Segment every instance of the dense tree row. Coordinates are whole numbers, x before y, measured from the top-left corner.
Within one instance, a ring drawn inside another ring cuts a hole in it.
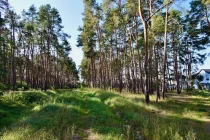
[[[200,51],[205,50],[209,43],[210,27],[209,18],[210,4],[210,0],[192,0],[190,3],[190,10],[186,12],[179,11],[177,7],[178,2],[174,0],[104,0],[101,5],[94,0],[83,0],[85,9],[83,16],[84,25],[78,29],[82,31],[78,38],[78,47],[82,47],[84,54],[84,58],[81,64],[81,74],[84,84],[93,87],[108,89],[116,89],[121,92],[123,89],[135,93],[145,93],[146,102],[149,103],[149,95],[155,92],[157,95],[157,102],[160,96],[161,91],[163,99],[165,92],[169,89],[172,79],[176,81],[176,90],[179,95],[184,81],[189,89],[192,85],[192,76],[197,64],[204,62],[207,54]]]
[[[68,40],[71,37],[63,31],[62,20],[57,9],[53,8],[49,5],[45,5],[41,6],[38,11],[33,5],[27,11],[23,10],[21,17],[12,10],[10,10],[7,0],[0,0],[2,16],[0,20],[0,29],[1,27],[0,36],[0,84],[2,85],[11,86],[13,90],[17,89],[18,85],[22,85],[26,84],[28,87],[45,90],[53,87],[56,88],[70,87],[75,86],[78,80],[78,72],[76,68],[76,64],[74,62],[69,56],[70,50],[71,52],[71,47]]]

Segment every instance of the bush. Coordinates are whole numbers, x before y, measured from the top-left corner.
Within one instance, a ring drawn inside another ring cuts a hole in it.
[[[23,86],[22,88],[19,88],[16,90],[20,91],[24,91],[24,90]]]
[[[19,94],[17,98],[18,101],[20,101],[25,104],[34,103],[42,103],[46,101],[47,97],[41,93],[39,92],[24,92],[20,94]]]
[[[21,81],[17,81],[16,85],[16,89],[19,91],[29,90],[30,87],[31,86],[27,85],[27,83],[22,81],[22,84]]]
[[[0,96],[3,96],[3,91],[0,91]]]
[[[52,90],[56,90],[58,88],[55,86],[51,86],[50,89]]]
[[[6,117],[9,116],[9,113],[3,110],[0,110],[0,118]]]
[[[193,91],[195,88],[193,87],[189,87],[185,90],[189,91]]]
[[[0,84],[0,92],[2,89],[2,91],[7,89],[7,86],[5,84],[1,83]]]
[[[195,140],[196,138],[196,133],[193,132],[193,130],[190,130],[186,136],[186,140]]]

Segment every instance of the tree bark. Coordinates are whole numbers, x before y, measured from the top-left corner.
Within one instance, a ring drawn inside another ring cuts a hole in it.
[[[165,25],[165,29],[164,44],[164,52],[163,67],[163,82],[162,86],[163,84],[162,91],[162,96],[164,100],[165,96],[165,90],[166,86],[165,88],[166,82],[165,84],[166,80],[165,81],[166,73],[166,63],[167,59],[166,61],[167,57],[167,36],[168,22],[168,3],[166,6],[166,10]]]
[[[155,63],[154,61],[155,65],[155,74],[156,88],[156,101],[157,103],[160,98],[159,85],[158,72],[158,66],[157,55],[157,51],[155,51],[159,48],[157,48],[159,45],[159,40],[156,47],[156,45],[154,45],[154,53]]]
[[[139,4],[139,13],[141,20],[143,24],[144,34],[144,40],[145,56],[144,64],[145,74],[145,99],[147,104],[149,104],[150,101],[149,96],[149,77],[148,73],[149,75],[148,68],[148,27],[146,22],[145,19],[143,12],[142,0],[138,0]]]

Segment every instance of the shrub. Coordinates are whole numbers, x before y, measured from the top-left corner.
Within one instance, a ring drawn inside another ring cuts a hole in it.
[[[7,86],[5,84],[1,83],[0,84],[0,92],[2,90],[6,90],[7,88]]]
[[[47,97],[41,93],[39,92],[24,92],[18,95],[17,96],[17,100],[20,101],[25,104],[34,103],[44,103],[46,101]]]
[[[196,133],[193,132],[193,130],[190,130],[186,136],[186,140],[195,140],[196,138]]]
[[[3,96],[3,91],[0,91],[0,96]]]
[[[21,81],[17,81],[16,85],[16,89],[20,91],[27,90],[31,89],[30,88],[29,84],[28,86],[27,83],[22,81],[22,84]]]
[[[0,137],[1,140],[29,140],[33,139],[34,140],[41,140],[39,139],[49,140],[56,139],[55,135],[54,137],[53,134],[53,133],[44,129],[39,129],[41,130],[36,131],[30,126],[21,126],[23,127],[12,128],[11,130],[7,129],[5,129]]]
[[[6,117],[10,114],[9,113],[3,110],[0,110],[0,118]]]
[[[51,86],[50,89],[52,90],[56,90],[58,88],[55,86]]]

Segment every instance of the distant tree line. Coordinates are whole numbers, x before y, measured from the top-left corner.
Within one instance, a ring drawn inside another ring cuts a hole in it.
[[[46,90],[50,88],[57,88],[72,87],[76,86],[78,79],[79,81],[78,73],[75,62],[69,57],[71,47],[68,40],[71,37],[63,31],[62,20],[59,13],[57,9],[53,8],[49,5],[44,5],[37,9],[33,4],[27,11],[23,10],[21,15],[17,15],[10,7],[7,0],[0,0],[1,19],[0,20],[0,84],[2,89],[10,89],[17,90],[17,88],[23,86],[38,89]]]
[[[192,73],[198,64],[202,64],[207,57],[207,53],[203,51],[209,46],[210,37],[210,0],[192,0],[190,3],[190,9],[184,12],[178,9],[181,2],[174,0],[105,0],[101,3],[97,3],[96,0],[83,0],[84,6],[83,20],[84,25],[78,29],[81,33],[78,37],[78,47],[82,47],[84,53],[84,57],[81,64],[81,76],[84,82],[88,87],[107,89],[116,89],[121,92],[124,88],[127,91],[135,93],[145,93],[146,102],[149,103],[149,95],[155,92],[157,96],[157,102],[162,94],[163,99],[166,91],[169,90],[168,86],[172,78],[176,83],[177,94],[181,93],[183,74],[186,78],[186,84],[189,89],[192,85]]]

